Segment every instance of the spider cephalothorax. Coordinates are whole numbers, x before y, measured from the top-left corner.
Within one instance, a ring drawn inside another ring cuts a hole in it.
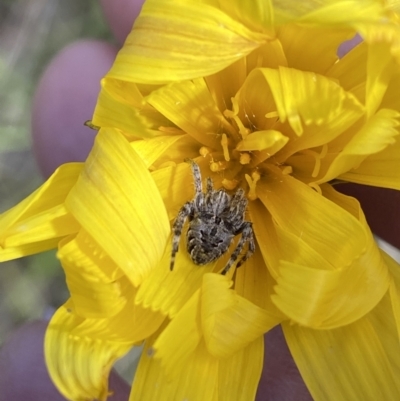
[[[212,179],[207,177],[207,190],[203,194],[200,168],[194,161],[190,160],[195,184],[195,196],[193,200],[184,204],[180,210],[173,226],[172,255],[170,269],[174,268],[175,256],[178,251],[182,229],[187,218],[189,222],[189,227],[187,233],[187,250],[193,262],[198,265],[204,265],[216,260],[227,251],[235,236],[241,234],[240,240],[223,270],[221,274],[226,274],[231,266],[238,258],[246,243],[248,243],[248,250],[238,263],[237,267],[244,263],[254,252],[255,246],[251,222],[243,220],[248,202],[243,189],[238,189],[232,197],[222,189],[214,191]]]

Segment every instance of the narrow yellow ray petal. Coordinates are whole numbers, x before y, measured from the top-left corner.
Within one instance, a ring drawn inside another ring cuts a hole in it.
[[[87,238],[80,237],[68,238],[61,242],[57,256],[58,256],[65,272],[67,285],[69,290],[76,314],[82,317],[91,318],[103,318],[112,316],[120,312],[126,303],[126,299],[123,295],[121,289],[121,283],[117,280],[115,276],[122,277],[122,272],[114,262],[106,255],[97,254],[92,251],[94,247],[88,244]],[[109,278],[109,272],[104,272],[101,267],[106,263],[109,270],[114,270],[114,273]]]
[[[203,278],[203,284],[201,290],[201,323],[207,348],[211,354],[217,357],[227,357],[232,355],[265,333],[280,322],[280,318],[272,312],[262,309],[239,295],[233,290],[228,289],[233,284],[227,277],[217,274],[205,274]]]
[[[144,140],[140,140],[134,141],[130,144],[135,151],[141,158],[148,169],[157,160],[172,146],[178,141],[186,137],[186,135],[164,135],[159,137]]]
[[[350,39],[354,34],[354,30],[350,29],[340,29],[336,28],[309,26],[301,26],[293,24],[281,26],[276,34],[281,43],[287,58],[288,66],[295,69],[305,71],[313,71],[319,74],[323,74],[338,60],[337,51],[338,46],[347,39]]]
[[[186,250],[186,242],[181,243],[179,252],[177,253],[173,271],[170,270],[172,239],[169,237],[162,259],[149,275],[143,282],[139,289],[136,298],[136,302],[144,307],[160,312],[167,315],[173,319],[176,315],[196,291],[201,287],[204,274],[212,271],[215,267],[216,263],[212,263],[205,266],[196,266],[190,258]]]
[[[50,240],[54,238],[61,238],[78,231],[80,227],[78,223],[66,209],[63,203],[31,216],[24,219],[20,219],[10,227],[2,238],[3,246],[7,248],[10,247],[16,247],[30,243],[43,242],[41,241]]]
[[[397,294],[397,299],[393,299],[392,286],[380,302],[366,317],[373,326],[378,335],[396,377],[399,377],[400,373],[400,357],[399,359],[400,352],[399,321],[399,314],[395,310],[395,302],[399,303],[399,294]],[[399,269],[399,265],[395,262],[394,265],[396,269]],[[382,255],[386,262],[386,254]],[[394,261],[391,260],[392,264]]]
[[[275,16],[275,23],[278,25],[292,21],[308,24],[327,26],[331,25],[348,26],[352,26],[356,22],[364,22],[379,21],[384,15],[384,8],[381,2],[374,0],[363,1],[361,8],[359,1],[355,0],[342,1],[330,0],[313,0],[305,2],[293,2],[289,3],[273,0]]]
[[[148,103],[165,116],[177,126],[184,131],[195,138],[200,143],[215,148],[217,147],[220,141],[217,136],[223,131],[232,129],[221,112],[218,108],[203,78],[193,79],[195,80],[172,83],[152,92],[146,99]]]
[[[334,267],[344,267],[356,259],[366,250],[367,240],[365,229],[357,219],[337,205],[326,199],[308,186],[289,176],[270,170],[268,176],[263,180],[265,184],[257,186],[257,193],[260,199],[265,205],[278,225],[300,238],[319,253],[329,259],[329,263]]]
[[[108,394],[108,374],[114,361],[125,354],[132,345],[115,341],[100,340],[95,334],[90,337],[80,335],[80,325],[85,319],[75,316],[69,309],[69,302],[60,308],[52,317],[45,335],[45,355],[46,363],[50,376],[60,392],[68,399],[79,401],[87,399],[97,399],[101,401],[106,401]]]
[[[375,331],[373,326],[366,317],[349,325],[333,330],[314,330],[284,323],[282,325],[287,343],[302,376],[312,396],[315,401],[360,400],[396,400],[400,392],[397,369],[393,368],[379,338],[380,333]]]
[[[63,204],[66,196],[76,182],[78,176],[82,168],[82,163],[71,163],[60,166],[54,173],[43,185],[16,206],[0,215],[0,261],[5,261],[45,251],[56,247],[60,239],[79,230],[79,226],[75,219],[68,213]]]
[[[153,356],[161,361],[161,365],[165,372],[171,379],[175,379],[190,358],[202,339],[202,332],[200,318],[200,290],[197,290],[163,331],[155,342],[153,348],[155,352]]]
[[[170,228],[165,208],[158,190],[150,174],[142,161],[123,136],[116,131],[109,129],[101,129],[97,137],[94,146],[86,162],[85,167],[76,185],[69,195],[66,202],[67,207],[84,228],[124,272],[134,285],[139,285],[161,258]]]
[[[391,55],[398,65],[400,62],[400,49],[399,45],[400,41],[400,28],[397,22],[387,20],[387,23],[383,24],[381,21],[377,21],[378,23],[373,24],[357,23],[356,28],[362,37],[369,45],[372,44],[380,45],[384,48],[386,44],[389,45]]]
[[[389,289],[389,293],[397,332],[398,338],[400,341],[400,267],[398,262],[397,262],[387,254],[381,250],[382,256],[390,272],[391,276],[391,281]]]
[[[253,223],[253,227],[257,241],[258,246],[261,251],[264,261],[270,273],[275,281],[278,276],[279,261],[282,257],[279,250],[280,246],[279,240],[276,233],[275,225],[270,214],[264,205],[258,199],[249,204],[249,211],[250,219]],[[265,184],[259,181],[257,188],[261,187]]]
[[[398,136],[395,143],[386,147],[383,151],[372,155],[366,158],[357,169],[352,170],[341,175],[338,178],[348,181],[373,186],[389,188],[400,190],[400,140]]]
[[[277,152],[285,146],[289,139],[280,132],[275,130],[267,130],[263,131],[256,131],[248,135],[241,141],[240,141],[236,147],[237,150],[242,151],[246,151],[263,150],[267,151],[270,156],[274,155]]]
[[[43,185],[13,208],[0,215],[0,244],[3,237],[12,226],[18,222],[41,214],[54,207],[62,204],[71,189],[75,183],[82,169],[83,163],[68,163],[59,167],[53,174]]]
[[[391,54],[389,45],[385,43],[376,43],[374,44],[369,44],[368,49],[367,69],[366,92],[366,108],[368,117],[372,116],[376,111],[379,106],[386,91],[391,78],[397,70],[396,66]]]
[[[273,303],[271,299],[271,295],[274,291],[273,288],[276,283],[274,279],[271,276],[263,259],[258,245],[254,254],[245,264],[235,271],[234,288],[237,294],[263,309],[276,316],[278,323],[285,318],[285,317]]]
[[[356,171],[359,166],[365,159],[367,164],[369,155],[378,154],[389,146],[393,145],[396,141],[396,137],[399,133],[398,129],[400,113],[394,110],[384,109],[380,109],[367,123],[352,136],[350,140],[340,151],[335,159],[330,163],[327,172],[316,182],[326,182],[339,176],[344,173]]]
[[[327,77],[337,81],[344,90],[350,92],[355,88],[361,85],[365,89],[365,83],[367,75],[366,67],[367,63],[368,46],[365,42],[361,42],[336,62],[325,74]],[[363,96],[359,101],[364,103],[365,98],[365,92]]]
[[[203,341],[199,344],[185,365],[181,366],[181,372],[176,378],[171,379],[168,374],[161,366],[161,362],[152,356],[152,342],[148,341],[141,357],[138,368],[136,372],[132,389],[130,396],[129,401],[149,401],[172,400],[209,401],[218,401],[217,394],[218,366],[218,360],[208,354]]]
[[[315,125],[321,128],[310,131],[300,144],[295,144],[296,150],[318,146],[322,145],[337,136],[353,123],[361,115],[362,107],[353,95],[344,91],[337,83],[323,76],[313,72],[301,71],[280,66],[278,70],[268,69],[260,69],[261,73],[265,76],[272,92],[279,116],[282,122],[288,121],[291,127],[298,136],[302,135],[306,129],[303,125]],[[340,120],[340,128],[336,121]]]
[[[264,343],[264,338],[260,336],[244,348],[240,350],[230,357],[219,360],[218,383],[218,388],[219,400],[240,401],[245,401],[254,400],[256,392],[261,375],[263,365]]]
[[[264,32],[271,36],[274,34],[273,15],[273,5],[271,0],[255,0],[251,2],[245,2],[238,0],[234,1],[228,0],[220,0],[219,4],[222,10],[229,15],[235,20],[240,21],[250,29]]]
[[[4,248],[0,246],[0,262],[8,261],[26,256],[43,252],[52,249],[56,248],[61,238],[51,238],[51,239],[39,242],[20,245],[16,247],[10,247]]]
[[[134,138],[152,137],[157,134],[157,130],[161,126],[171,125],[166,118],[143,100],[143,97],[136,84],[129,82],[108,78],[104,78],[101,82],[101,90],[96,105],[92,121],[93,124],[100,127],[112,127],[123,131]]]
[[[111,77],[134,82],[155,84],[195,78],[212,74],[226,67],[250,52],[268,39],[267,35],[250,30],[218,9],[207,4],[196,2],[150,0],[145,3],[132,31],[126,41],[109,73]]]

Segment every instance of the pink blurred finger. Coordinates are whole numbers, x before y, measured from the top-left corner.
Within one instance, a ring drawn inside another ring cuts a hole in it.
[[[61,164],[72,161],[84,161],[91,148],[96,132],[83,125],[85,121],[91,119],[100,87],[100,80],[106,73],[113,63],[117,49],[111,45],[93,40],[85,40],[71,44],[60,52],[51,62],[43,74],[36,91],[33,102],[32,119],[32,133],[33,147],[36,159],[42,173],[46,178]]]

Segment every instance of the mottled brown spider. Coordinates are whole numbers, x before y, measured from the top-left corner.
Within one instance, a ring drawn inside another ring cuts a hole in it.
[[[253,234],[252,223],[244,220],[246,207],[248,202],[243,189],[239,188],[232,197],[224,189],[214,190],[212,178],[207,178],[207,188],[204,194],[202,190],[201,172],[198,164],[191,160],[185,160],[191,164],[195,187],[195,195],[193,200],[185,203],[179,212],[173,226],[172,251],[170,269],[173,270],[176,255],[178,251],[180,239],[185,221],[189,219],[189,225],[187,233],[187,250],[193,262],[197,265],[205,265],[218,259],[227,251],[235,236],[241,234],[241,238],[222,272],[223,275],[227,273],[242,251],[247,242],[248,250],[237,264],[237,268],[244,263],[255,252],[255,244]]]

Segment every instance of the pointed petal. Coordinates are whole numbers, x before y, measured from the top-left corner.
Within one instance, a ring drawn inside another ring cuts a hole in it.
[[[69,309],[68,302],[56,312],[50,322],[45,337],[45,355],[46,363],[50,376],[60,392],[67,398],[72,400],[95,399],[106,401],[108,394],[108,374],[114,361],[125,354],[130,348],[131,344],[109,340],[100,340],[93,331],[92,336],[80,335],[80,325],[86,321],[75,315]]]
[[[141,158],[145,164],[148,169],[152,164],[159,159],[166,151],[170,149],[174,144],[182,139],[186,139],[186,135],[164,135],[163,136],[159,136],[150,139],[133,141],[131,144],[132,147],[135,151]]]
[[[269,211],[276,222],[282,229],[286,230],[299,237],[326,259],[329,264],[339,268],[347,265],[352,261],[356,259],[364,252],[366,244],[366,236],[365,229],[357,219],[337,205],[320,195],[308,186],[290,176],[275,172],[271,170],[264,180],[264,185],[257,186],[257,194]]]
[[[82,168],[82,163],[71,163],[60,166],[54,173],[42,186],[17,205],[0,216],[0,260],[4,261],[54,248],[62,237],[78,231],[79,225],[63,205],[65,198],[75,183]]]
[[[186,366],[188,361],[199,344],[203,336],[202,333],[200,318],[200,290],[197,290],[163,331],[154,344],[153,348],[155,352],[154,357],[161,361],[161,365],[165,372],[168,372],[168,376],[175,379],[182,369],[182,366]]]
[[[240,141],[236,147],[237,150],[242,151],[246,151],[263,150],[267,151],[270,156],[272,156],[281,149],[285,146],[289,139],[280,132],[275,130],[267,130],[263,131],[256,131],[248,135],[241,141]]]
[[[208,75],[221,70],[252,51],[267,39],[267,35],[252,31],[230,17],[220,10],[205,3],[195,2],[174,2],[154,0],[145,3],[124,46],[118,54],[116,61],[109,73],[111,77],[134,82],[157,84],[190,79]]]
[[[261,336],[247,346],[228,358],[221,359],[219,362],[218,388],[219,400],[244,401],[254,400],[256,392],[261,375],[263,364],[264,342],[264,338]]]
[[[281,67],[277,70],[267,69],[260,70],[265,77],[271,89],[279,116],[283,123],[287,120],[297,136],[305,135],[305,137],[288,144],[289,149],[284,151],[293,153],[298,150],[322,145],[340,134],[360,117],[362,113],[362,106],[352,94],[344,91],[341,87],[331,80],[321,75],[310,72]],[[313,129],[305,128],[303,123],[307,126],[314,125]]]
[[[356,171],[358,167],[365,159],[368,164],[368,156],[378,154],[389,146],[393,145],[396,141],[395,137],[399,134],[398,130],[400,113],[394,110],[384,109],[380,109],[366,124],[353,135],[348,143],[339,151],[337,151],[338,155],[329,165],[327,172],[317,182],[326,182],[339,176],[344,173]]]
[[[374,114],[379,106],[386,91],[390,80],[397,70],[397,67],[392,57],[389,45],[385,43],[376,43],[374,44],[369,44],[368,49],[367,71],[366,90],[366,102],[367,116],[370,117]]]
[[[277,36],[283,47],[289,66],[298,70],[307,71],[313,71],[319,74],[323,74],[338,60],[337,49],[340,44],[354,35],[354,30],[350,29],[339,29],[336,27],[332,28],[325,26],[320,27],[312,26],[301,26],[293,24],[288,24],[279,28]]]
[[[207,353],[204,342],[201,342],[185,365],[181,366],[181,372],[176,378],[171,379],[167,372],[161,367],[160,361],[153,357],[152,348],[152,342],[148,341],[142,354],[137,371],[136,371],[133,385],[129,401],[149,401],[164,400],[219,401],[216,397],[216,389],[218,374],[218,360]]]
[[[261,251],[264,261],[268,269],[274,280],[278,277],[279,261],[282,257],[280,251],[280,247],[279,240],[276,233],[275,225],[273,222],[271,215],[266,207],[258,199],[249,204],[249,211],[250,219],[253,223],[253,227],[257,241],[258,246]],[[261,180],[258,184],[257,188],[261,187],[265,184]]]
[[[248,27],[253,30],[265,32],[269,35],[273,36],[274,31],[273,20],[273,2],[270,0],[255,0],[251,2],[245,2],[238,0],[234,1],[230,0],[220,0],[219,4],[222,10],[236,20],[241,22]]]
[[[383,4],[378,1],[372,0],[363,1],[361,8],[359,1],[355,0],[346,1],[326,0],[313,0],[306,3],[300,2],[293,2],[289,5],[285,2],[274,1],[275,23],[278,25],[291,21],[295,21],[299,23],[312,24],[326,26],[332,25],[347,26],[352,26],[357,22],[365,22],[378,21],[385,16]]]
[[[121,290],[121,282],[116,279],[121,277],[123,273],[118,267],[101,249],[99,250],[94,241],[90,241],[90,236],[83,234],[73,238],[68,238],[61,242],[57,255],[63,267],[66,277],[67,286],[71,295],[71,301],[73,304],[77,315],[88,318],[103,318],[112,316],[120,312],[126,303],[126,299]]]
[[[302,376],[314,400],[319,401],[330,401],[360,399],[370,400],[381,399],[389,400],[397,398],[400,391],[398,376],[398,371],[393,369],[386,352],[380,341],[380,333],[376,331],[366,317],[349,325],[333,330],[314,330],[284,323],[282,325],[287,343]]]
[[[192,296],[201,286],[204,274],[214,270],[216,263],[212,263],[205,266],[200,266],[194,265],[187,252],[183,243],[181,246],[181,250],[177,253],[175,262],[174,271],[170,270],[172,239],[168,240],[164,254],[160,262],[143,282],[139,289],[136,298],[136,302],[144,307],[160,312],[173,318],[189,300]]]
[[[97,137],[93,149],[86,162],[85,167],[76,185],[66,201],[67,207],[82,226],[115,262],[124,272],[134,285],[139,285],[161,258],[170,229],[165,207],[153,179],[140,158],[125,139],[116,131],[109,129],[101,129]]]
[[[400,190],[400,140],[398,136],[395,143],[388,146],[380,152],[372,155],[365,159],[358,168],[342,174],[339,178],[344,180],[361,184]]]
[[[203,78],[199,78],[191,81],[186,81],[170,84],[152,92],[146,99],[148,103],[165,116],[177,126],[201,143],[214,148],[218,147],[219,143],[216,135],[223,130],[231,130],[230,124],[226,120],[213,99]]]
[[[201,291],[201,321],[205,342],[210,353],[217,357],[227,357],[232,355],[262,335],[280,322],[280,318],[268,311],[258,307],[229,288],[232,284],[227,277],[216,274],[205,274],[203,280],[203,285]]]
[[[93,124],[100,127],[112,127],[121,130],[134,138],[147,138],[152,137],[157,134],[157,131],[160,126],[166,126],[170,125],[167,119],[145,102],[136,84],[106,77],[101,82],[101,89],[95,109],[92,121]]]
[[[281,249],[285,258],[285,246],[289,249],[288,260],[293,260],[289,253],[293,246],[292,235],[307,245],[295,258],[305,265],[281,259],[277,280],[276,293],[272,298],[279,309],[293,320],[303,325],[316,328],[332,328],[351,323],[368,313],[380,300],[387,290],[389,283],[388,272],[365,221],[358,203],[351,206],[360,216],[360,221],[355,225],[356,218],[346,210],[348,199],[326,185],[323,194],[327,199],[305,186],[301,190],[302,185],[289,177],[282,177],[285,182],[285,189],[297,187],[297,194],[283,193],[283,188],[270,189],[268,197],[269,208],[279,227],[278,235],[283,241]],[[294,223],[296,217],[287,217],[285,224],[271,209],[274,196],[279,196],[276,190],[280,193],[280,199],[295,199],[297,208],[304,202],[313,206],[314,216],[307,217],[306,209],[294,211],[295,205],[290,202],[284,209],[293,211],[293,216],[299,216],[299,232],[294,231],[294,225],[290,228],[288,223]],[[345,250],[351,238],[355,239],[354,248]],[[317,216],[314,212],[325,209],[325,213]],[[355,232],[342,236],[348,229]],[[319,227],[319,235],[311,233]],[[324,248],[332,241],[330,250]],[[261,200],[267,204],[264,197],[259,193]],[[341,259],[348,252],[349,259]],[[334,246],[339,252],[335,255]]]

